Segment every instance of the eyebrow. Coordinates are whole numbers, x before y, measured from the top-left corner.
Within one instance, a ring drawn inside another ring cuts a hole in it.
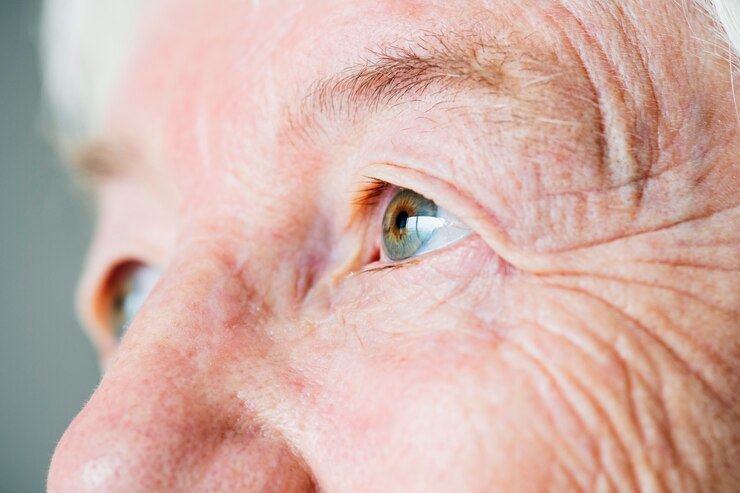
[[[489,33],[475,32],[438,32],[424,31],[417,38],[403,46],[391,43],[367,51],[361,60],[334,74],[317,80],[308,85],[297,105],[289,108],[286,117],[290,136],[313,140],[312,136],[328,122],[348,121],[353,122],[362,116],[427,97],[440,97],[444,95],[452,101],[463,91],[521,100],[539,89],[539,85],[549,82],[563,73],[562,67],[546,62],[529,50]],[[124,173],[133,161],[124,146],[109,142],[96,140],[82,145],[68,154],[76,174],[81,177],[83,182],[95,188],[100,184]]]
[[[73,146],[62,146],[65,159],[70,165],[75,176],[80,179],[83,186],[93,189],[98,188],[101,184],[124,174],[130,170],[135,159],[132,159],[130,146],[101,139],[95,139]]]
[[[487,33],[425,32],[407,47],[391,44],[370,51],[361,61],[336,74],[321,79],[310,85],[296,111],[290,111],[290,129],[311,133],[305,129],[321,125],[322,121],[354,120],[358,115],[382,111],[405,102],[417,101],[428,96],[438,97],[444,94],[452,99],[464,91],[476,91],[495,96],[522,99],[527,91],[537,85],[549,82],[562,73],[555,65],[538,58],[531,51]]]

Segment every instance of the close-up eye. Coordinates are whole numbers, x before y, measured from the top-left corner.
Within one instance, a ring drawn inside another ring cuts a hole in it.
[[[137,262],[128,262],[115,269],[111,276],[107,310],[107,320],[110,328],[117,339],[121,339],[161,275],[158,270],[148,265]]]
[[[433,201],[409,189],[400,189],[393,195],[384,212],[382,222],[382,250],[384,258],[391,261],[398,261],[410,258],[442,248],[468,236],[472,232],[466,225],[446,209],[440,207]]]

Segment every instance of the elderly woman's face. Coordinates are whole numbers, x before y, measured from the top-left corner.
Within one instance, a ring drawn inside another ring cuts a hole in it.
[[[96,177],[101,220],[82,290],[82,308],[107,370],[99,388],[63,437],[54,456],[49,482],[51,492],[344,492],[739,491],[738,345],[738,123],[726,61],[707,20],[677,2],[641,0],[611,1],[471,2],[446,1],[162,2],[143,18],[131,62],[120,76],[82,166]],[[115,325],[135,307],[155,269],[160,279],[118,345]]]

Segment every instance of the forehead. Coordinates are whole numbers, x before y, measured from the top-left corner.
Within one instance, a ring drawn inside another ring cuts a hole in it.
[[[66,130],[90,130],[99,125],[121,85],[132,54],[143,55],[149,60],[159,58],[152,66],[171,68],[184,58],[177,53],[189,53],[189,66],[202,66],[232,54],[222,48],[237,47],[240,66],[268,63],[274,71],[277,57],[288,58],[297,70],[307,60],[317,70],[316,65],[342,61],[342,54],[351,51],[362,25],[372,26],[372,31],[362,34],[381,43],[395,34],[402,38],[416,27],[422,30],[449,23],[453,25],[499,22],[491,31],[535,30],[543,35],[542,20],[533,18],[535,7],[543,8],[560,2],[549,1],[515,4],[503,2],[385,0],[380,2],[303,1],[299,0],[214,0],[47,0],[44,21],[47,92]],[[577,2],[564,2],[571,11],[584,10]],[[240,68],[234,59],[230,68]],[[329,50],[331,57],[321,58]],[[207,50],[209,59],[201,57]],[[650,23],[647,17],[639,23]],[[365,43],[372,48],[372,39]],[[139,70],[146,66],[139,62]]]
[[[619,57],[629,53],[639,42],[660,43],[669,28],[675,37],[686,36],[689,25],[678,6],[666,6],[673,16],[647,16],[631,20],[635,39],[628,39],[629,30],[621,29],[622,19],[598,20],[586,2],[543,1],[513,5],[508,2],[386,0],[382,2],[303,1],[169,0],[142,2],[75,0],[71,11],[87,12],[83,15],[56,14],[67,31],[75,31],[69,18],[88,26],[51,51],[61,53],[49,63],[54,94],[68,114],[77,115],[96,133],[149,146],[153,162],[177,163],[180,171],[214,162],[253,161],[277,162],[265,152],[280,152],[281,121],[291,117],[282,110],[327,74],[338,73],[384,51],[390,45],[411,50],[425,34],[436,38],[483,29],[510,52],[516,38],[528,40],[525,50],[541,58],[546,50],[573,51],[552,27],[570,14],[585,20],[586,28],[623,35],[623,45],[604,43],[615,52],[602,54],[619,68]],[[84,63],[71,63],[73,48],[77,48]],[[64,71],[68,67],[83,67],[73,72]],[[51,6],[68,3],[54,0]]]
[[[356,10],[352,7],[342,9],[342,2],[303,2],[299,0],[254,0],[244,1],[222,0],[45,0],[42,22],[42,53],[46,83],[45,91],[58,122],[69,135],[84,137],[98,130],[116,95],[132,69],[132,58],[151,55],[163,58],[176,52],[195,48],[194,44],[211,36],[230,43],[248,41],[251,45],[241,44],[242,58],[246,63],[251,51],[275,52],[278,36],[295,27],[292,23],[296,16],[309,15],[313,23],[322,17],[321,12],[332,3],[341,10]],[[411,7],[414,2],[391,2]],[[378,6],[366,5],[367,10],[377,10]],[[169,38],[169,49],[164,49],[165,38]],[[210,56],[218,55],[218,50],[211,50]],[[201,64],[203,59],[192,59],[196,63]],[[256,42],[261,34],[267,37],[262,39]]]
[[[251,136],[250,141],[273,142],[279,129],[278,119],[285,117],[279,107],[295,102],[295,98],[310,91],[312,84],[327,74],[340,73],[349,66],[361,65],[372,53],[393,45],[401,49],[416,45],[418,33],[435,33],[452,25],[448,33],[462,31],[481,23],[490,31],[496,31],[492,17],[482,9],[479,18],[474,8],[461,17],[448,2],[387,1],[383,2],[299,1],[225,1],[180,0],[159,2],[156,8],[142,9],[147,14],[140,19],[134,36],[121,41],[128,44],[127,58],[120,58],[115,62],[117,78],[98,91],[107,95],[107,100],[99,106],[99,125],[95,132],[131,141],[152,143],[152,136],[177,138],[178,142],[157,142],[156,146],[176,152],[181,151],[185,156],[158,156],[156,161],[177,161],[183,169],[195,156],[202,162],[213,158],[205,143],[213,149],[216,141],[224,141],[237,127],[242,144],[247,145],[244,136]],[[207,135],[214,127],[218,123],[220,135]]]

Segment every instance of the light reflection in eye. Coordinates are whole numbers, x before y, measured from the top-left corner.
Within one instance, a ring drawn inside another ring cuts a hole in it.
[[[434,202],[411,190],[401,189],[392,198],[385,211],[382,223],[382,241],[383,251],[389,260],[398,261],[410,258],[445,247],[469,235],[471,231],[468,227],[452,214],[446,210],[437,206]]]
[[[113,285],[109,313],[109,320],[110,326],[119,340],[123,337],[126,331],[160,277],[159,271],[149,266],[139,263],[130,263],[120,268],[113,277]]]

